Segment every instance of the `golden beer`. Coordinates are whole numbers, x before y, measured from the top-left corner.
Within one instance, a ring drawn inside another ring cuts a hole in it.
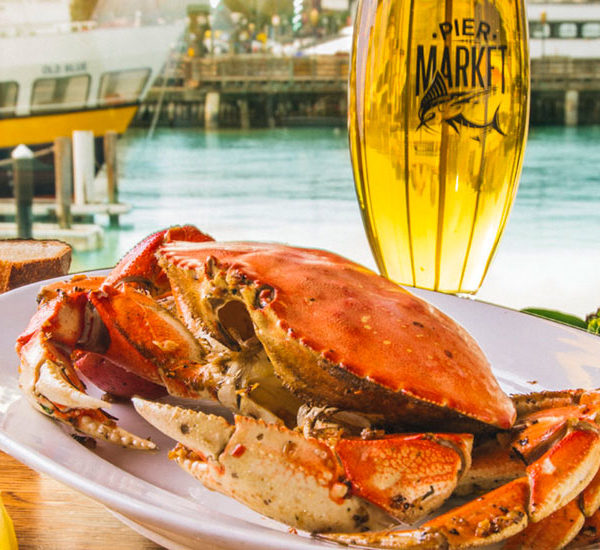
[[[516,193],[527,133],[529,102],[529,67],[526,14],[523,0],[361,0],[358,5],[351,65],[349,109],[349,140],[358,200],[370,245],[381,273],[399,283],[446,292],[476,292],[481,285],[505,225]]]

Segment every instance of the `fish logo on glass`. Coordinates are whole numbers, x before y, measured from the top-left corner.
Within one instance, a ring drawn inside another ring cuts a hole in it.
[[[502,135],[507,135],[500,127],[498,118],[499,106],[497,107],[491,120],[477,122],[468,118],[464,113],[465,107],[478,102],[478,98],[490,94],[494,88],[485,88],[470,92],[449,92],[442,75],[437,71],[433,80],[421,99],[418,112],[419,122],[417,129],[424,127],[430,131],[439,111],[441,117],[441,121],[447,124],[458,133],[464,128],[477,129],[484,131],[495,131]]]

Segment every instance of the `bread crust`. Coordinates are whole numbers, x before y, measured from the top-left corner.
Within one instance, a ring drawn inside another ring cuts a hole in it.
[[[9,239],[0,241],[0,293],[22,286],[42,280],[67,275],[71,264],[72,250],[70,245],[58,240]]]

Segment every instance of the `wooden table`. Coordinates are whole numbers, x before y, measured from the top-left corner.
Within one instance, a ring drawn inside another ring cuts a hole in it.
[[[0,490],[7,510],[13,520],[20,550],[77,550],[83,548],[87,550],[113,549],[158,550],[162,547],[141,536],[123,524],[108,512],[103,506],[45,475],[35,472],[8,455],[0,452]]]

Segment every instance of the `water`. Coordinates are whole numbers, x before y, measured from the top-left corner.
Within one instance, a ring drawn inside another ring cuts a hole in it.
[[[132,129],[119,141],[120,200],[133,206],[132,212],[121,217],[122,227],[118,230],[106,230],[105,247],[101,251],[75,254],[72,271],[111,266],[140,239],[154,230],[174,224],[193,223],[220,240],[270,240],[331,249],[374,268],[354,195],[346,132],[329,129],[288,129],[204,132],[192,129],[159,129],[149,141],[144,130]],[[535,128],[530,132],[521,183],[513,211],[497,255],[477,298],[515,308],[534,306],[558,309],[580,315],[590,313],[600,306],[598,271],[600,264],[600,147],[600,127],[564,128]]]
[[[521,181],[514,208],[503,240],[491,270],[478,297],[514,307],[533,306],[552,307],[581,315],[589,313],[600,306],[600,288],[597,277],[600,264],[600,219],[598,215],[600,203],[599,151],[600,127],[561,128],[535,128],[530,132]]]
[[[313,246],[327,246],[336,250],[341,246],[348,254],[356,248],[354,241],[364,250],[363,260],[370,261],[355,200],[345,132],[338,129],[253,130],[248,132],[228,131],[205,133],[195,130],[158,130],[150,141],[143,130],[130,130],[119,143],[120,200],[135,205],[132,213],[121,218],[124,226],[120,232],[108,232],[105,251],[77,255],[74,269],[84,269],[111,264],[140,238],[160,227],[181,223],[193,223],[220,239],[254,239],[282,241]]]

